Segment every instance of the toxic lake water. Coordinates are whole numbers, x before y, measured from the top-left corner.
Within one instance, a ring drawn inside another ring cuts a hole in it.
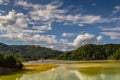
[[[72,70],[67,70],[63,67],[60,67],[53,70],[51,70],[44,72],[40,73],[31,75],[26,75],[22,76],[20,80],[120,80],[120,74],[111,74],[113,73],[108,74],[102,73],[98,74],[98,73],[95,75],[89,75],[82,73],[78,71]]]
[[[106,68],[101,68],[103,69],[99,68],[101,69],[97,68],[87,68],[81,69],[78,71],[79,70],[66,69],[66,68],[62,66],[60,67],[51,69],[51,70],[35,74],[29,75],[23,75],[20,80],[120,80],[120,70],[115,68],[116,69],[112,68],[108,68],[110,69]]]
[[[103,62],[105,63],[101,62],[103,63],[99,62],[86,62],[88,63],[84,63],[70,64],[59,64],[59,66],[55,68],[53,68],[49,70],[45,71],[32,74],[24,74],[18,78],[15,78],[15,80],[120,80],[120,62],[115,62],[111,63],[110,61],[109,63]],[[0,80],[2,80],[1,78]],[[7,80],[9,80],[8,78]]]

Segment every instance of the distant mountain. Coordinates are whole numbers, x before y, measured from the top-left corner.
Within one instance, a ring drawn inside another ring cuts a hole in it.
[[[77,49],[70,52],[65,53],[60,55],[58,59],[61,59],[64,60],[62,59],[67,60],[119,60],[120,58],[120,44],[110,44],[98,45],[89,44],[82,46]]]
[[[45,59],[54,59],[55,58],[62,53],[61,51],[51,50],[53,49],[38,46],[32,45],[7,45],[3,43],[0,43],[0,54],[4,54],[2,55],[7,54],[12,54],[20,58],[27,59],[25,60],[30,60]]]

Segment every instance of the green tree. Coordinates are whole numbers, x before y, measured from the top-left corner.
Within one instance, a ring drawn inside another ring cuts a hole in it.
[[[3,56],[4,55],[0,54],[0,65],[2,65],[3,61]]]
[[[16,64],[16,68],[18,69],[22,69],[23,65],[20,61],[17,61]]]
[[[16,67],[16,64],[17,60],[14,56],[10,54],[6,54],[5,56],[4,54],[4,65],[7,67],[11,67],[12,68]]]
[[[120,49],[117,50],[117,51],[112,54],[114,55],[109,56],[109,59],[116,60],[120,60]]]

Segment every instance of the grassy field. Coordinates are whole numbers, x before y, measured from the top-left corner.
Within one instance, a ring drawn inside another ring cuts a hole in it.
[[[55,67],[57,67],[57,65],[55,64],[37,64],[35,65],[24,65],[24,66],[23,70],[9,75],[2,75],[0,76],[0,80],[15,80],[19,79],[23,74],[28,74],[26,75],[37,73],[51,69]],[[17,78],[18,79],[16,79],[16,78]]]

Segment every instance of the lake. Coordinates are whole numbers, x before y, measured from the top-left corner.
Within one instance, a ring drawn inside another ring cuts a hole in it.
[[[99,62],[95,61],[97,62],[81,62],[71,63],[57,64],[58,66],[45,67],[49,65],[45,64],[47,65],[42,65],[40,66],[34,65],[34,68],[36,68],[36,66],[40,68],[50,68],[39,72],[39,70],[35,72],[29,71],[30,73],[31,74],[27,73],[22,73],[20,74],[18,73],[10,75],[1,76],[0,79],[1,80],[120,80],[120,62],[112,61],[103,62]],[[30,67],[29,69],[31,69]]]

